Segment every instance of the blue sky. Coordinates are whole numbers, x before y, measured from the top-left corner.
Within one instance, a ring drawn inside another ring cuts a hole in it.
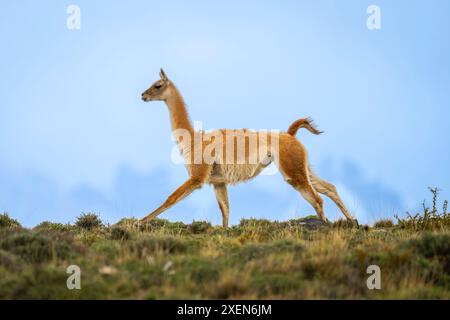
[[[130,1],[121,3],[108,1],[19,1],[1,4],[0,17],[0,211],[6,211],[29,227],[45,220],[70,222],[83,211],[97,211],[104,220],[112,223],[123,217],[141,217],[154,209],[188,177],[184,167],[170,161],[173,147],[167,110],[162,103],[143,104],[139,94],[158,78],[158,69],[162,66],[183,94],[193,120],[202,121],[205,129],[218,128],[286,129],[297,118],[311,116],[325,133],[318,137],[302,131],[297,136],[308,149],[311,162],[318,174],[334,183],[349,208],[360,221],[367,222],[418,208],[429,195],[428,185],[442,188],[442,197],[450,198],[449,140],[450,98],[450,26],[448,1],[331,1],[232,1],[214,4],[209,1]],[[246,184],[230,188],[231,222],[236,223],[243,217],[278,219],[298,218],[314,212],[311,207],[276,174],[261,176]],[[221,217],[211,187],[205,187],[165,213],[160,217],[189,222],[195,219],[220,223]],[[81,30],[68,30],[66,7],[72,3],[81,8]],[[366,9],[373,3],[381,8],[381,30],[368,30]],[[328,199],[325,208],[328,218],[335,219],[342,215]]]

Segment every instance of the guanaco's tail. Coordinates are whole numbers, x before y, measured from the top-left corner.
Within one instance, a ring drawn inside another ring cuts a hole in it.
[[[297,132],[300,128],[304,128],[311,132],[312,133],[317,135],[323,133],[323,132],[318,130],[314,124],[312,119],[310,118],[302,118],[292,123],[288,129],[287,133],[293,136],[295,136]]]

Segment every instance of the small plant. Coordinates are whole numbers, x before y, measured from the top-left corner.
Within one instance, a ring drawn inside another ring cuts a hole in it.
[[[374,228],[392,228],[394,225],[393,221],[389,219],[383,219],[376,222],[375,221]]]
[[[100,228],[104,225],[96,213],[82,213],[77,219],[75,223],[75,225],[81,229],[87,230],[91,230],[99,228]]]
[[[220,276],[221,266],[219,263],[203,258],[194,256],[194,258],[190,257],[185,261],[183,265],[186,270],[188,275],[191,280],[196,282],[217,281]]]
[[[129,227],[133,227],[139,224],[139,220],[135,218],[123,218],[117,222],[116,225],[120,226]]]
[[[194,234],[198,234],[205,233],[212,229],[212,227],[211,223],[204,221],[193,221],[189,226],[189,230]]]
[[[166,227],[166,226],[171,223],[168,220],[164,219],[153,219],[155,220],[147,221],[143,224],[139,224],[139,222],[137,219],[135,225],[138,225],[141,231],[152,231],[161,229]]]
[[[290,240],[277,240],[269,243],[253,243],[247,244],[240,246],[238,250],[234,249],[230,251],[229,256],[234,260],[239,262],[252,260],[266,257],[271,254],[282,253],[290,253],[294,255],[302,252],[304,248],[301,244],[294,242]]]
[[[16,220],[12,218],[9,217],[8,213],[2,213],[4,214],[0,214],[0,228],[20,227],[21,227],[20,223]]]
[[[59,223],[55,223],[47,221],[45,221],[34,227],[35,230],[44,231],[60,231],[64,232],[71,231],[73,227],[71,225],[67,224]]]
[[[131,233],[125,228],[121,226],[115,226],[111,228],[110,238],[113,240],[121,240],[121,241],[125,240],[129,240],[131,237]]]
[[[20,268],[20,263],[24,262],[17,256],[7,251],[0,249],[0,266],[4,267],[11,270],[17,270],[17,268]]]
[[[353,228],[353,223],[350,221],[346,219],[338,219],[332,224],[333,228],[344,229],[349,229]]]
[[[437,260],[442,267],[442,272],[450,275],[450,234],[434,234],[430,232],[425,232],[419,239],[415,239],[410,242],[411,245],[416,248],[417,252],[425,257],[425,258]],[[450,280],[450,278],[447,279]]]
[[[418,239],[411,241],[411,242],[418,250],[421,254],[428,258],[433,257],[439,257],[448,259],[450,262],[450,234],[434,234],[430,232],[426,232]]]
[[[131,251],[135,253],[141,257],[145,256],[149,254],[161,253],[170,254],[192,252],[196,251],[198,247],[198,242],[188,239],[184,239],[179,237],[167,236],[152,236],[148,237],[142,238],[134,242],[131,247]]]
[[[0,245],[0,249],[4,250],[19,256],[28,262],[41,263],[50,260],[55,257],[59,257],[63,258],[68,256],[70,247],[65,241],[55,241],[45,236],[29,232],[14,234],[1,240]]]
[[[239,227],[248,228],[259,227],[263,228],[267,228],[274,224],[274,222],[270,222],[272,221],[265,219],[261,219],[250,218],[246,219],[241,219],[239,225]]]
[[[439,193],[438,188],[428,188],[432,194],[432,206],[430,209],[423,201],[423,212],[412,215],[408,212],[406,213],[407,217],[404,219],[402,219],[397,216],[394,217],[398,220],[398,225],[402,228],[410,228],[414,230],[431,230],[442,229],[446,227],[450,226],[450,215],[447,211],[448,203],[446,199],[443,203],[442,213],[439,213],[437,207],[437,200]]]
[[[155,220],[148,221],[143,224],[140,225],[140,230],[146,232],[152,232],[157,230],[162,231],[168,232],[174,234],[187,234],[189,231],[189,226],[181,222],[170,222],[169,220],[163,219],[153,219]]]

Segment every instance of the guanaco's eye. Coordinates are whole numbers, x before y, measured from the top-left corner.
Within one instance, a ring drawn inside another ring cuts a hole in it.
[[[160,84],[155,84],[155,88],[159,89],[160,88],[163,86]]]

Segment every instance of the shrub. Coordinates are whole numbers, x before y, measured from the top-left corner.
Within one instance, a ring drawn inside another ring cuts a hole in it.
[[[99,253],[105,257],[108,261],[112,261],[118,257],[120,253],[120,243],[108,240],[98,240],[93,243],[90,247],[91,248],[97,253]]]
[[[49,238],[42,235],[27,232],[25,233],[14,234],[1,240],[0,243],[0,249],[7,251],[22,257],[25,261],[40,263],[50,260],[54,257],[58,257],[63,258],[68,256],[70,248],[66,242],[62,241],[58,241],[54,242]]]
[[[430,232],[426,232],[418,239],[412,241],[413,246],[415,246],[419,253],[428,258],[434,257],[438,257],[450,259],[450,234],[434,234]]]
[[[211,223],[204,221],[194,221],[189,225],[189,229],[191,233],[196,234],[206,233],[212,229],[212,227]]]
[[[0,214],[0,228],[19,227],[21,227],[20,223],[16,220],[12,218],[9,217],[8,213],[2,213],[4,214]]]
[[[448,286],[450,283],[450,234],[434,234],[430,232],[426,232],[421,238],[410,241],[410,245],[425,259],[418,259],[418,261],[421,265],[421,269],[427,274],[430,279],[436,283],[442,283]]]
[[[76,226],[82,229],[87,230],[91,230],[102,227],[103,225],[102,221],[100,219],[97,214],[93,213],[82,213],[77,219],[75,223]]]
[[[115,226],[111,228],[110,238],[114,240],[129,240],[131,237],[131,233],[125,228],[121,226]]]
[[[23,262],[19,257],[7,251],[3,250],[0,249],[0,266],[2,266],[8,269],[15,270],[20,267]]]
[[[235,272],[231,271],[227,271],[222,273],[217,282],[212,285],[208,287],[209,295],[213,299],[227,299],[236,298],[243,294],[249,290],[249,285],[248,280],[245,276],[237,277]]]
[[[291,291],[298,291],[301,287],[302,281],[300,281],[299,277],[294,277],[288,274],[274,274],[256,273],[252,279],[251,286],[257,291],[259,296],[263,297],[267,295],[274,294],[284,294],[285,296]]]
[[[57,231],[61,231],[66,232],[71,231],[73,227],[70,225],[69,224],[55,223],[47,221],[45,221],[33,228],[36,230],[40,230]]]
[[[131,251],[136,253],[140,257],[144,256],[150,253],[165,253],[167,254],[184,253],[196,251],[198,247],[198,243],[190,239],[182,239],[177,237],[171,236],[152,236],[139,239],[134,242],[131,247]]]
[[[189,232],[189,230],[188,225],[187,225],[182,222],[168,222],[168,223],[164,225],[164,231],[174,234],[188,234]]]
[[[277,221],[271,221],[264,219],[241,219],[240,224],[233,229],[234,234],[239,235],[239,239],[242,243],[255,241],[260,242],[268,241],[271,239],[276,238],[279,233],[285,231],[285,223],[281,223]]]
[[[398,222],[398,225],[402,228],[407,228],[419,231],[424,230],[432,230],[443,229],[450,226],[450,214],[447,210],[448,204],[447,200],[444,200],[441,213],[438,212],[437,205],[437,199],[440,191],[436,188],[428,188],[432,194],[432,207],[430,208],[423,202],[423,212],[413,215],[408,212],[406,214],[406,218],[404,219],[395,216]]]
[[[266,219],[259,219],[252,218],[248,219],[242,219],[240,220],[239,227],[248,228],[253,228],[257,227],[264,228],[268,228],[272,226],[276,222],[272,222]]]
[[[129,227],[133,227],[138,225],[139,221],[137,218],[123,218],[117,222],[116,225],[118,226]]]
[[[156,229],[160,229],[164,227],[170,223],[168,220],[164,219],[155,219],[148,221],[141,225],[141,230],[144,231],[151,231]]]
[[[390,228],[394,226],[394,223],[389,219],[383,219],[376,222],[375,221],[374,228]]]
[[[185,224],[181,222],[171,222],[165,219],[155,219],[150,221],[149,221],[144,224],[140,225],[140,230],[145,232],[146,231],[164,230],[164,231],[176,234],[186,234],[189,230],[188,225]]]
[[[332,224],[333,228],[344,229],[349,229],[354,227],[353,223],[347,219],[339,219]]]
[[[204,283],[210,281],[217,281],[219,277],[220,273],[220,264],[215,261],[208,259],[197,257],[188,259],[190,260],[183,262],[183,267],[188,273],[191,280],[197,283]]]
[[[232,249],[231,257],[236,261],[240,263],[243,261],[248,261],[264,257],[270,254],[285,252],[291,252],[297,254],[303,251],[303,247],[299,244],[289,240],[280,240],[269,243],[255,243],[244,245],[238,248]]]

